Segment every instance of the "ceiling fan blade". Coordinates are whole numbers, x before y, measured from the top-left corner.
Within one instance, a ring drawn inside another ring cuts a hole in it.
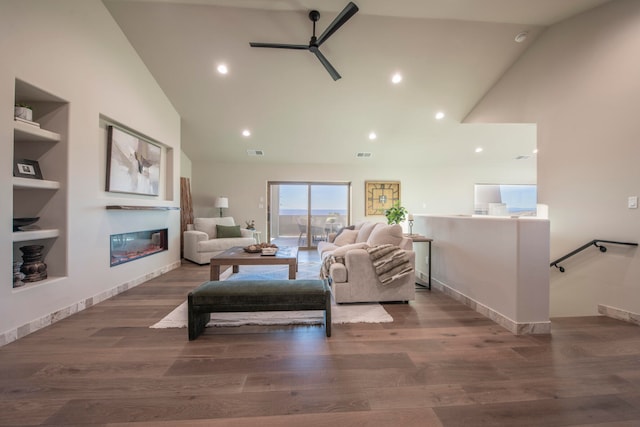
[[[292,49],[305,50],[309,50],[309,46],[307,45],[284,44],[270,43],[249,42],[251,47],[268,48]]]
[[[341,78],[340,74],[337,71],[329,62],[323,54],[319,51],[317,47],[313,46],[309,49],[309,50],[315,54],[325,68],[329,73],[333,79],[335,81]]]
[[[353,2],[349,2],[347,5],[334,20],[317,39],[317,45],[319,46],[353,16],[360,9]]]

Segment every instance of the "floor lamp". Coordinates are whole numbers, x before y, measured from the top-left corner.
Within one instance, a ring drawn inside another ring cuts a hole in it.
[[[223,213],[222,209],[224,208],[228,208],[229,206],[227,197],[217,197],[215,200],[214,206],[220,210],[220,217],[222,217]]]

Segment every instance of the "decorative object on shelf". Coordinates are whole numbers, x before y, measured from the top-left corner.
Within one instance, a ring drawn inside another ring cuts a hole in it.
[[[42,173],[38,162],[34,160],[22,159],[15,159],[14,162],[13,176],[18,177],[34,179],[43,179]]]
[[[159,190],[161,155],[161,147],[130,133],[110,125],[108,129],[106,191],[113,192],[158,196]]]
[[[251,221],[245,221],[247,231],[248,230],[255,230],[255,221],[253,220],[249,220]]]
[[[414,221],[414,219],[413,214],[408,214],[407,221],[408,219],[409,230],[409,234],[410,236],[413,235],[412,230],[413,225]]]
[[[25,274],[20,271],[22,265],[22,261],[14,261],[13,264],[13,288],[21,287],[25,284],[22,280],[24,279],[25,275]]]
[[[19,227],[24,227],[33,224],[39,220],[39,217],[34,217],[30,218],[13,218],[13,230],[14,232],[21,231]]]
[[[391,208],[394,204],[400,200],[400,181],[365,181],[365,216],[378,215],[384,215],[385,210]]]
[[[26,104],[19,103],[14,105],[14,118],[23,120],[28,122],[32,122],[32,118],[33,110],[31,106]]]
[[[19,248],[22,253],[23,261],[20,271],[26,275],[23,279],[24,282],[35,282],[43,280],[47,278],[47,266],[43,261],[43,256],[42,251],[45,247],[42,245],[27,245]]]
[[[214,202],[214,206],[215,208],[219,208],[220,216],[221,218],[223,214],[222,208],[228,208],[229,206],[229,201],[227,197],[216,197],[215,201]]]
[[[388,224],[399,224],[406,219],[407,212],[406,208],[405,208],[400,205],[400,201],[397,201],[393,206],[388,209],[384,211],[384,214],[387,219]]]

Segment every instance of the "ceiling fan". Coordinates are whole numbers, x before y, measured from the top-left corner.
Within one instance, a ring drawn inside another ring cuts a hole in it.
[[[353,2],[349,2],[346,6],[334,20],[325,30],[320,36],[316,38],[316,23],[320,17],[320,13],[316,10],[311,10],[308,15],[313,24],[313,34],[308,45],[267,43],[250,42],[250,47],[270,48],[289,49],[308,50],[316,55],[319,60],[332,77],[334,81],[341,78],[340,74],[336,70],[319,50],[320,46],[336,31],[354,15],[359,9]]]

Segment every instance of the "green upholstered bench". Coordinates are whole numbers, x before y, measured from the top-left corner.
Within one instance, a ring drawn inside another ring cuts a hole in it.
[[[298,310],[325,310],[325,329],[327,338],[331,336],[331,299],[330,288],[326,280],[314,279],[297,279],[295,280],[256,280],[234,281],[210,281],[204,283],[188,294],[188,328],[189,340],[194,340],[202,333],[210,319],[210,313],[217,312],[287,311]]]

